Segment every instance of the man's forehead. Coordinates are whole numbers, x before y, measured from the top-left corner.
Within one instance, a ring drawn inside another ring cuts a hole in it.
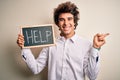
[[[61,13],[59,16],[59,18],[73,18],[73,14],[69,13]]]

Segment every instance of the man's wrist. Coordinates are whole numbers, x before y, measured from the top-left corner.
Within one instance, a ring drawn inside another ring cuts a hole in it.
[[[94,48],[98,50],[102,49],[101,48],[101,46],[93,45],[93,49]]]
[[[93,45],[93,48],[97,49],[98,51],[102,48],[100,47],[94,47]]]

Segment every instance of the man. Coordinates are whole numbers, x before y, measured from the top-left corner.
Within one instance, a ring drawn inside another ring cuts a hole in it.
[[[35,59],[30,49],[25,49],[21,47],[24,45],[24,36],[20,34],[18,36],[17,43],[22,49],[22,54],[23,58],[27,64],[34,74],[38,74],[39,73],[43,70],[46,65],[48,66],[48,80],[83,80],[85,79],[85,75],[87,75],[90,80],[95,80],[97,76],[99,69],[99,50],[101,47],[105,42],[105,37],[110,34],[97,34],[94,36],[93,43],[90,42],[78,36],[77,35],[75,32],[76,26],[77,28],[77,23],[79,19],[79,13],[78,9],[74,3],[68,2],[66,2],[59,5],[58,6],[54,11],[54,19],[55,23],[59,28],[60,32],[61,30],[60,36],[56,41],[56,45],[54,46],[47,47],[42,50],[37,59]]]

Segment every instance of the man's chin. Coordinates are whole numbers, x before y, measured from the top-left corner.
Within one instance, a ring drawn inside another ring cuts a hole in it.
[[[65,32],[67,33],[64,33],[64,35],[69,35],[69,32]]]

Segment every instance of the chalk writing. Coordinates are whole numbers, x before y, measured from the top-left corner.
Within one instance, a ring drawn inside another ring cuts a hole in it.
[[[47,25],[43,26],[39,25],[39,26],[28,27],[24,27],[22,28],[22,32],[24,36],[25,44],[24,42],[24,47],[35,46],[44,45],[42,46],[46,45],[50,45],[55,43],[54,36],[54,35],[53,31],[54,33],[52,25]]]
[[[29,35],[27,30],[26,33],[27,41],[28,45],[31,39],[32,44],[36,43],[41,43],[39,42],[43,43],[48,42],[49,38],[51,35],[51,31],[45,31],[45,35],[47,36],[42,36],[41,31],[39,30],[30,30],[30,31]],[[42,38],[45,37],[44,39]]]

